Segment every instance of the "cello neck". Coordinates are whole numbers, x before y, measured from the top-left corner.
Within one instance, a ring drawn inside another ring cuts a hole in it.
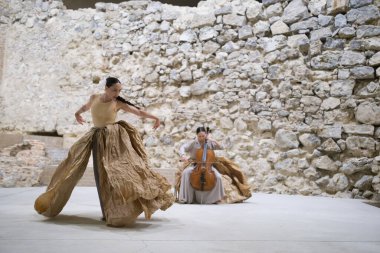
[[[205,143],[203,145],[204,149],[203,147],[203,151],[202,162],[205,163],[207,158],[207,143],[205,140]]]

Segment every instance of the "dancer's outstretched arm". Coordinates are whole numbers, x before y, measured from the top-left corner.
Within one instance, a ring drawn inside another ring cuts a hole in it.
[[[78,123],[81,124],[85,123],[84,119],[82,118],[81,113],[88,111],[90,109],[93,102],[95,98],[95,95],[91,95],[90,98],[87,103],[82,106],[78,110],[75,114],[75,117]]]
[[[125,103],[119,102],[118,103],[119,108],[125,111],[136,115],[142,118],[149,118],[155,120],[155,122],[153,126],[153,129],[157,129],[160,125],[160,121],[159,118],[147,112],[137,108],[129,105]]]

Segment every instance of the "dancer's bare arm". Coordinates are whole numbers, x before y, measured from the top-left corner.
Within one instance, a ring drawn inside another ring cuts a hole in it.
[[[138,109],[125,103],[119,102],[118,101],[119,108],[125,111],[136,115],[142,118],[149,118],[155,120],[155,122],[153,126],[153,129],[157,129],[160,125],[160,121],[159,118],[147,112],[140,109]]]
[[[78,123],[81,124],[85,123],[84,119],[82,118],[81,113],[88,111],[91,107],[92,104],[94,100],[96,95],[91,95],[91,96],[87,103],[80,107],[76,113],[75,112],[75,117]]]

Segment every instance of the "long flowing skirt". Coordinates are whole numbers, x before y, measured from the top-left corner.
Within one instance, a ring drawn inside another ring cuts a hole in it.
[[[193,203],[208,204],[212,204],[222,200],[225,195],[223,186],[222,181],[222,175],[213,167],[211,168],[214,173],[216,177],[216,181],[215,185],[213,189],[209,191],[200,191],[196,190],[191,186],[190,181],[190,175],[195,166],[193,165],[183,170],[182,174],[180,187],[179,194],[178,198],[180,203]]]
[[[46,191],[35,200],[35,208],[38,213],[48,217],[53,217],[59,214],[69,199],[73,189],[84,173],[92,150],[93,150],[95,172],[97,177],[98,191],[103,213],[107,225],[116,226],[124,226],[133,223],[143,211],[146,219],[150,219],[152,214],[158,209],[165,210],[171,206],[175,199],[171,191],[171,186],[166,179],[158,173],[149,169],[147,157],[141,139],[137,130],[125,121],[120,121],[102,128],[93,128],[75,143],[70,149],[67,157],[57,168]]]

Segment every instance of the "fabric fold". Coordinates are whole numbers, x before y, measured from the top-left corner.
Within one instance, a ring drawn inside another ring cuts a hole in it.
[[[73,189],[85,171],[92,149],[92,145],[96,145],[96,152],[94,162],[98,170],[99,189],[99,195],[107,224],[113,226],[124,226],[132,223],[143,211],[146,219],[150,219],[152,214],[158,209],[165,210],[174,203],[174,197],[171,191],[171,187],[166,178],[149,168],[147,157],[142,140],[137,130],[129,124],[122,121],[99,128],[93,128],[84,136],[77,141],[70,149],[68,157],[58,166],[46,191],[35,201],[35,208],[38,213],[50,217],[58,215],[68,200]],[[92,141],[94,137],[96,141]]]

